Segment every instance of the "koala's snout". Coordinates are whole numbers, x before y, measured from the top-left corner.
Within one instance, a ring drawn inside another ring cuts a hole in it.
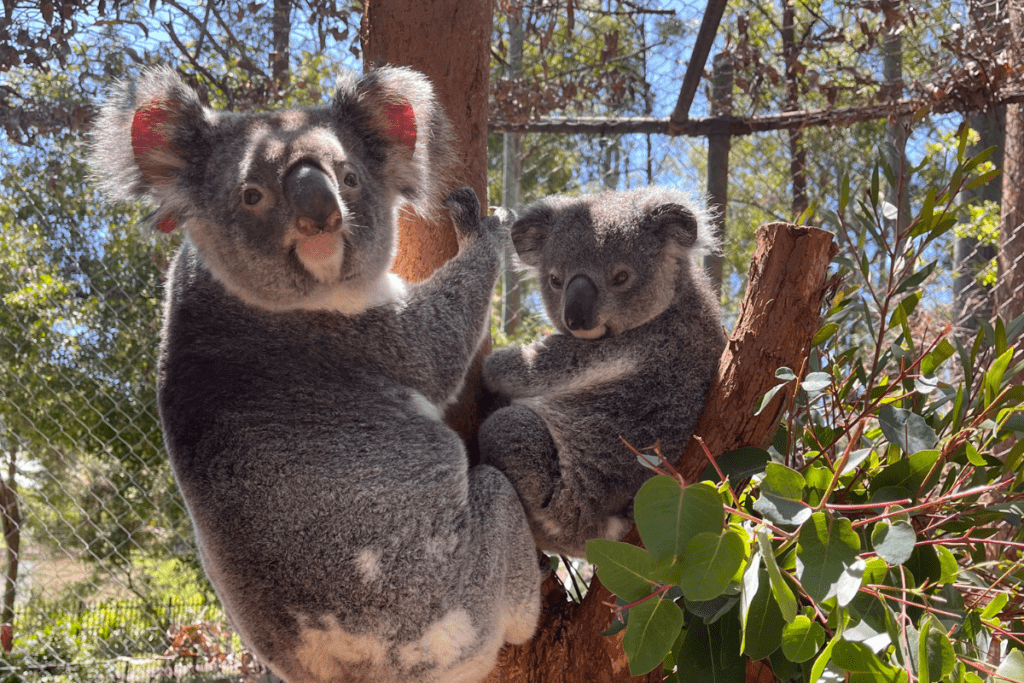
[[[563,307],[563,315],[566,326],[573,331],[582,331],[591,330],[597,326],[597,305],[599,293],[597,286],[588,276],[580,274],[573,277],[566,286]]]
[[[311,163],[300,163],[290,170],[284,180],[284,188],[287,199],[298,217],[298,228],[301,233],[310,236],[325,232],[335,232],[341,228],[343,221],[334,184],[328,175]]]

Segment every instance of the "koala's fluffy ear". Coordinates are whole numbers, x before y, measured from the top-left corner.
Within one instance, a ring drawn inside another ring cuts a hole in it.
[[[419,213],[428,215],[434,212],[452,185],[451,175],[455,161],[450,127],[436,99],[430,81],[418,72],[402,67],[383,67],[370,72],[357,79],[352,74],[340,77],[331,107],[337,126],[365,149],[365,158],[376,160],[382,165],[379,175],[397,192],[411,202]]]
[[[543,204],[537,204],[527,208],[512,225],[510,229],[512,241],[519,259],[525,265],[534,268],[540,267],[544,249],[555,214],[553,209]]]
[[[93,169],[106,192],[116,199],[134,199],[149,195],[160,204],[156,217],[156,226],[166,233],[175,228],[176,185],[189,160],[206,153],[208,146],[204,141],[210,126],[208,111],[202,105],[194,91],[185,85],[175,71],[164,66],[146,69],[135,81],[118,83],[110,92],[94,127],[91,157]]]
[[[657,206],[650,211],[647,220],[650,226],[662,233],[669,239],[673,240],[680,246],[687,249],[696,247],[700,236],[698,221],[692,210],[682,204],[666,203]]]

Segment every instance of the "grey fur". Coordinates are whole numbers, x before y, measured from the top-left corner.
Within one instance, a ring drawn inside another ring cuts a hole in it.
[[[479,205],[471,189],[457,190],[445,201],[459,232],[461,252],[424,283],[408,287],[387,273],[394,253],[396,204],[404,198],[427,210],[440,197],[449,162],[448,129],[425,78],[411,70],[387,68],[360,78],[343,77],[331,105],[254,115],[235,115],[207,110],[171,70],[154,69],[115,89],[99,120],[92,161],[103,183],[119,197],[149,195],[158,202],[156,222],[184,230],[188,237],[169,276],[158,380],[158,401],[168,453],[195,527],[203,564],[230,618],[248,645],[287,683],[475,682],[484,679],[503,643],[527,641],[537,625],[541,572],[524,512],[509,481],[491,466],[469,467],[462,442],[441,420],[442,408],[454,398],[486,331],[489,303],[508,229],[497,218],[479,219]],[[406,112],[415,111],[415,143],[388,116],[388,106]]]
[[[666,458],[677,459],[689,439],[725,345],[718,304],[707,277],[694,258],[713,245],[705,213],[682,192],[667,189],[649,188],[575,198],[551,197],[528,206],[512,227],[512,237],[521,261],[536,271],[545,308],[558,332],[525,347],[498,350],[484,361],[484,379],[489,387],[511,403],[489,416],[480,429],[481,458],[505,473],[520,494],[539,548],[582,557],[587,540],[599,537],[618,539],[630,528],[632,498],[651,472],[641,466],[619,436],[640,450],[659,444]],[[582,313],[587,323],[573,325],[569,318]],[[625,273],[626,284],[614,285],[616,276]]]

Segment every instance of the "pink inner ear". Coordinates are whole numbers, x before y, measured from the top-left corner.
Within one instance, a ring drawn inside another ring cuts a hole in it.
[[[173,232],[176,228],[176,219],[172,216],[167,216],[158,223],[156,227],[158,230],[164,233],[168,233]]]
[[[135,160],[147,182],[153,183],[165,178],[167,174],[159,160],[153,156],[154,152],[168,151],[170,144],[164,130],[166,126],[174,124],[175,116],[165,100],[156,100],[139,109],[134,115],[131,129],[132,143]]]
[[[413,108],[408,102],[402,101],[398,102],[391,102],[383,104],[383,111],[385,131],[389,138],[409,149],[410,152],[414,152],[417,134],[416,129],[415,114]]]

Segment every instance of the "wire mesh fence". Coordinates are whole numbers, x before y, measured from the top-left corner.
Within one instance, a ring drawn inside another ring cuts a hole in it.
[[[264,674],[231,631],[198,563],[187,515],[164,455],[155,401],[155,372],[162,280],[174,244],[141,229],[138,209],[106,206],[88,184],[79,137],[18,154],[0,188],[0,516],[4,538],[0,681],[147,681],[258,677]],[[722,299],[728,321],[742,295],[756,226],[773,221],[804,221],[844,233],[836,207],[845,181],[854,195],[868,193],[880,174],[885,216],[897,231],[906,212],[919,212],[931,186],[947,181],[958,127],[964,120],[979,134],[970,140],[970,155],[995,145],[997,152],[984,162],[996,170],[1004,167],[1005,103],[1020,94],[1021,58],[1009,41],[1006,7],[994,0],[923,9],[867,3],[832,4],[816,19],[795,17],[808,27],[798,60],[788,52],[780,7],[728,14],[715,51],[732,56],[734,84],[726,111],[735,119],[795,111],[784,84],[791,73],[801,109],[825,108],[824,122],[728,135],[728,196],[716,198],[723,232]],[[665,125],[657,132],[576,132],[565,116],[586,113],[579,102],[602,91],[624,89],[612,107],[589,112],[607,122],[671,111],[677,90],[651,82],[674,84],[682,70],[679,46],[692,38],[698,22],[674,16],[674,22],[646,23],[642,44],[620,53],[644,55],[624,81],[607,80],[549,92],[506,74],[511,84],[494,88],[496,118],[519,123],[518,133],[493,133],[489,140],[489,203],[518,206],[544,196],[663,184],[706,195],[710,162],[707,137],[669,136]],[[1000,179],[972,189],[953,236],[934,245],[936,266],[919,285],[926,295],[917,324],[973,329],[999,315],[1012,316],[1022,289],[1018,255],[1005,248],[1024,227],[1024,216],[1000,226]],[[522,343],[549,329],[528,276],[509,269],[497,290],[493,332],[497,343]],[[886,110],[852,120],[838,107],[872,105],[899,98],[916,98],[940,105],[914,119]],[[721,115],[708,78],[692,116]],[[594,20],[593,33],[613,56],[611,33]],[[803,182],[803,202],[794,201],[794,184]],[[901,72],[891,71],[897,46],[902,60]],[[502,41],[511,27],[499,16]],[[530,69],[528,40],[521,69]],[[966,114],[942,113],[955,104]]]

